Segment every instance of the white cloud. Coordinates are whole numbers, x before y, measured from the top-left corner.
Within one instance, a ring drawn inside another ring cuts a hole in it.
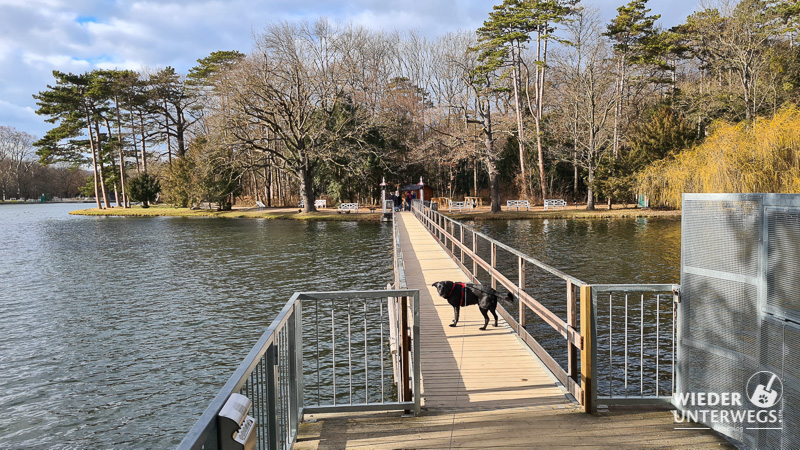
[[[160,67],[171,66],[184,73],[195,64],[196,60],[218,50],[237,50],[247,53],[252,48],[252,33],[261,31],[268,23],[283,20],[314,19],[324,16],[339,21],[348,21],[375,29],[398,30],[413,29],[426,36],[433,37],[458,29],[474,29],[487,18],[493,4],[500,1],[472,0],[273,0],[267,2],[244,0],[99,1],[95,0],[0,0],[0,125],[11,125],[34,134],[40,134],[51,126],[34,114],[35,106],[32,96],[54,81],[50,72],[57,70],[78,73],[98,68],[116,68],[137,70],[145,66]],[[651,0],[652,13],[671,14],[669,26],[681,21],[692,9],[697,0]],[[607,17],[614,16],[616,7],[628,0],[594,0]]]

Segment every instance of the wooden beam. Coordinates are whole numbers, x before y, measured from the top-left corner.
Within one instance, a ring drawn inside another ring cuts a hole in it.
[[[581,334],[583,344],[581,352],[581,386],[583,393],[582,403],[584,408],[584,412],[590,413],[595,411],[596,407],[594,399],[596,393],[593,388],[595,382],[594,378],[593,355],[594,350],[593,345],[593,325],[592,290],[590,285],[582,285],[580,289],[580,302],[581,314],[580,318]]]

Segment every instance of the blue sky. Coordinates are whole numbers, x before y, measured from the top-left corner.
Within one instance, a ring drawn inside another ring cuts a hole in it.
[[[238,50],[244,53],[250,52],[253,33],[262,30],[267,23],[284,20],[314,19],[324,16],[334,20],[352,22],[376,29],[395,30],[415,29],[430,38],[459,29],[476,29],[499,0],[337,0],[269,0],[260,2],[240,0],[149,0],[139,1],[117,0],[0,0],[0,125],[11,126],[39,137],[52,127],[34,113],[36,106],[32,96],[53,82],[52,70],[81,73],[98,68],[142,69],[172,66],[183,74],[201,58],[216,50]],[[662,14],[661,26],[670,27],[680,23],[697,8],[698,0],[651,0],[648,4],[654,14]],[[585,0],[584,4],[600,9],[602,16],[608,20],[626,0]]]

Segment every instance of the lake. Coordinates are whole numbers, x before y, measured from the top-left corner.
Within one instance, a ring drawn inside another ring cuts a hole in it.
[[[173,447],[178,444],[291,295],[296,291],[382,289],[393,279],[391,259],[391,225],[378,223],[159,218],[84,217],[68,215],[68,211],[92,206],[68,204],[0,205],[0,337],[0,447]]]
[[[0,447],[85,447],[163,448],[177,445],[290,296],[297,291],[383,289],[392,278],[391,225],[378,223],[281,221],[256,219],[138,218],[69,216],[67,212],[92,205],[59,204],[0,205],[0,391]],[[530,220],[479,223],[479,230],[587,282],[666,283],[679,281],[680,220],[668,219],[616,219],[612,220]]]

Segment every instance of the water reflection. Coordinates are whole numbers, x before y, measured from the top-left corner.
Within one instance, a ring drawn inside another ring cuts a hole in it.
[[[66,215],[75,205],[0,206],[0,221],[3,288],[0,292],[0,387],[0,447],[174,447],[187,431],[293,292],[307,290],[381,289],[392,279],[390,226],[350,222],[310,223],[291,221],[154,218],[83,217]]]

